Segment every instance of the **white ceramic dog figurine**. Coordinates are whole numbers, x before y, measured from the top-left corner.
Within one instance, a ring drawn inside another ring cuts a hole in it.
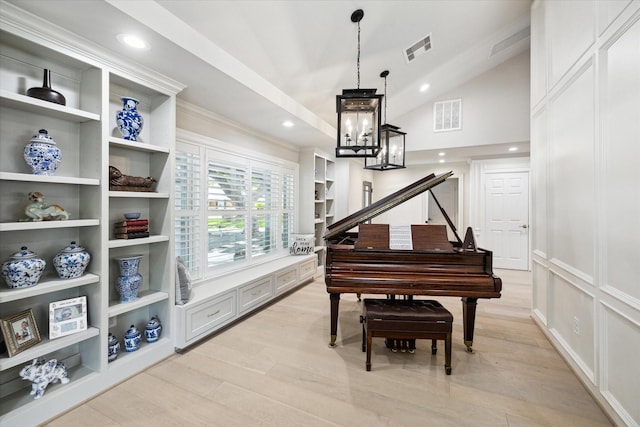
[[[69,213],[64,210],[61,206],[53,204],[54,205],[48,205],[44,203],[44,195],[39,192],[29,192],[29,200],[32,202],[25,209],[25,213],[28,217],[27,221],[40,221],[54,219],[62,219],[66,220],[69,219]]]
[[[24,380],[28,380],[32,382],[32,388],[30,394],[34,396],[34,399],[39,399],[44,393],[49,383],[52,383],[59,380],[63,385],[70,381],[67,377],[67,370],[65,365],[55,359],[52,359],[47,362],[43,360],[34,359],[31,365],[25,366],[20,372],[20,377]]]

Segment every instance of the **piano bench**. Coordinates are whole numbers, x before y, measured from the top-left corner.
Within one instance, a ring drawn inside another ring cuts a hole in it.
[[[363,313],[361,317],[363,336],[363,352],[366,348],[366,370],[371,371],[371,350],[373,337],[382,337],[396,339],[432,339],[432,354],[436,353],[436,340],[445,340],[445,371],[447,375],[451,375],[451,340],[453,315],[436,300],[406,300],[384,299],[364,299],[363,308]]]

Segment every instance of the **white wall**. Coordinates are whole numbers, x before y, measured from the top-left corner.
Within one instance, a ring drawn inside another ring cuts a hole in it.
[[[407,152],[437,148],[450,148],[525,141],[529,141],[529,93],[530,71],[529,51],[526,51],[459,87],[438,97],[437,101],[462,98],[463,126],[462,131],[433,132],[433,103],[429,103],[403,116],[391,121],[407,133],[406,148]]]
[[[244,149],[298,163],[298,147],[268,139],[263,135],[252,133],[223,117],[183,101],[178,101],[176,117],[177,128],[182,129],[238,146]]]
[[[533,202],[533,317],[584,383],[618,425],[640,426],[640,365],[637,361],[640,350],[640,252],[637,245],[640,240],[640,176],[637,171],[640,146],[640,0],[635,0],[571,1],[536,1],[532,9],[531,149]]]
[[[462,178],[465,185],[463,207],[463,228],[468,222],[468,187],[466,183],[470,167],[464,163],[457,164],[418,166],[408,166],[407,168],[374,173],[373,186],[373,201],[377,201],[402,188],[432,173],[438,174],[453,171],[455,176]],[[396,225],[424,224],[426,219],[427,194],[423,193],[376,217],[372,222]],[[464,237],[464,227],[460,238]]]

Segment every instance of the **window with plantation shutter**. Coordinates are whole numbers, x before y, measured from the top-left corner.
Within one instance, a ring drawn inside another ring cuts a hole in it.
[[[280,190],[279,182],[280,178],[280,174],[276,171],[266,169],[259,167],[254,167],[251,172],[252,198],[251,196],[252,210],[252,231],[251,229],[252,242],[251,247],[252,255],[257,257],[270,253],[277,248],[277,218],[279,210]]]
[[[201,191],[200,164],[201,160],[198,148],[185,146],[182,151],[176,153],[175,217],[176,255],[182,257],[192,276],[201,277],[200,242],[200,205]]]
[[[281,184],[282,193],[281,202],[282,213],[280,217],[281,230],[283,245],[284,249],[290,246],[290,240],[291,234],[295,232],[294,228],[295,210],[296,203],[295,202],[295,175],[294,171],[288,170],[284,170],[283,172]]]
[[[248,178],[248,170],[244,165],[225,164],[221,162],[210,160],[207,166],[207,219],[208,241],[207,268],[211,268],[228,263],[245,260],[247,256],[246,244],[247,240],[248,206],[247,192]]]
[[[176,156],[176,254],[184,258],[193,276],[197,278],[206,278],[250,264],[287,254],[291,234],[295,229],[297,172],[295,165],[285,165],[283,161],[265,161],[263,156],[250,156],[230,152],[229,148],[215,149],[206,143],[199,144],[195,142],[183,143],[178,141]]]

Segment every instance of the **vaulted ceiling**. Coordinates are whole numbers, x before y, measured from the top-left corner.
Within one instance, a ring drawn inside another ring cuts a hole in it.
[[[349,20],[353,10],[364,9],[364,17],[360,23],[361,35],[360,87],[383,90],[384,82],[379,76],[382,70],[391,71],[387,81],[388,104],[387,117],[389,122],[413,110],[529,48],[530,0],[360,0],[81,0],[7,0],[13,4],[119,54],[188,85],[179,98],[276,140],[302,146],[333,147],[336,130],[335,96],[343,89],[357,87],[357,25]],[[118,42],[117,34],[134,33],[148,40],[150,49],[133,52]],[[402,51],[427,35],[431,35],[432,49],[408,63]],[[296,126],[287,129],[281,125],[284,120],[292,120]],[[431,86],[424,92],[418,91],[423,84]]]

